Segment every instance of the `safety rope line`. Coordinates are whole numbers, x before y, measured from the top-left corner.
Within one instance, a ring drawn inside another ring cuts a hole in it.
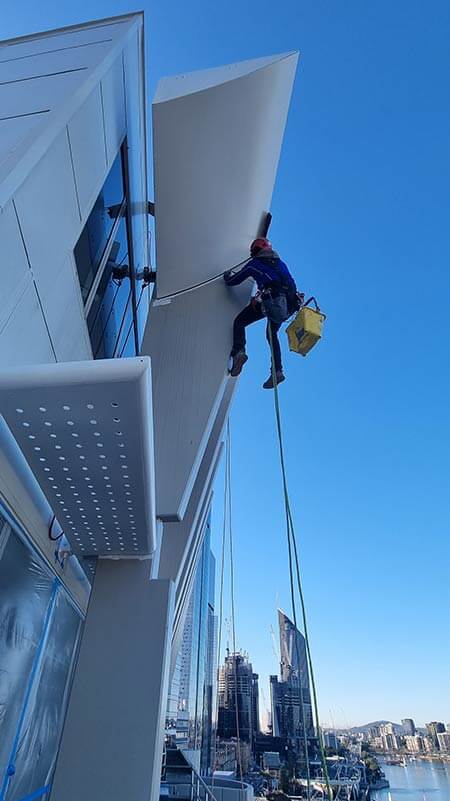
[[[227,269],[204,281],[166,295],[154,297],[154,301],[160,301],[169,300],[173,298],[187,293],[207,285],[217,280],[223,276],[225,272],[230,272],[246,264],[251,259],[251,255],[249,257]]]
[[[232,530],[232,504],[231,481],[231,439],[229,417],[227,420],[227,445],[226,449],[227,455],[226,465],[228,490],[228,512],[229,534],[230,560],[230,589],[232,629],[233,656],[234,672],[235,706],[237,743],[237,753],[241,785],[242,792],[244,790],[241,743],[239,719],[238,698],[238,686],[236,637],[235,616],[234,570],[233,528]]]
[[[311,783],[309,759],[308,741],[307,736],[306,725],[305,708],[303,694],[303,690],[301,682],[299,647],[297,637],[295,638],[298,672],[298,683],[301,714],[301,720],[303,732],[303,741],[307,783],[307,801],[311,801]],[[294,626],[296,630],[298,629],[295,599],[294,578],[292,566],[292,546],[290,536],[288,536],[288,552],[289,566],[290,584],[291,602]],[[289,516],[286,508],[286,520],[287,532],[289,529]]]
[[[333,801],[333,795],[331,789],[319,716],[317,695],[307,622],[306,608],[300,570],[295,530],[291,508],[287,479],[282,431],[281,415],[277,383],[273,343],[272,327],[268,319],[268,336],[271,352],[271,370],[274,393],[274,403],[281,469],[286,517],[288,543],[292,544],[296,567],[297,586],[301,605],[304,633],[309,671],[313,693],[313,703],[324,777],[329,801]],[[290,558],[289,565],[291,584],[293,581],[292,558]]]

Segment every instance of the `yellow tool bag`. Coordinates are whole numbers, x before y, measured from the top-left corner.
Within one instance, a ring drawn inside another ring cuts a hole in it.
[[[286,330],[290,350],[305,356],[311,349],[321,338],[323,325],[326,315],[322,313],[314,297],[310,297],[301,308]],[[308,304],[313,301],[315,305],[315,309],[309,308]]]

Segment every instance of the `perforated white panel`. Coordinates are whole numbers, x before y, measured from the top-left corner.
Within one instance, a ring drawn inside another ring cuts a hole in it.
[[[155,549],[155,516],[150,358],[143,358],[79,362],[38,366],[0,373],[0,409],[55,513],[75,553],[80,556],[146,556]]]

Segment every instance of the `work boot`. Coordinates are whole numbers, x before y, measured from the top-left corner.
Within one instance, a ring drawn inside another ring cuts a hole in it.
[[[285,376],[282,370],[277,370],[276,373],[276,382],[278,386],[281,383],[285,380]],[[265,389],[273,389],[274,387],[272,372],[266,382],[264,382],[263,387]]]
[[[244,350],[239,350],[238,352],[232,355],[232,363],[231,367],[229,371],[232,377],[237,377],[241,372],[244,365],[248,359],[248,357]]]

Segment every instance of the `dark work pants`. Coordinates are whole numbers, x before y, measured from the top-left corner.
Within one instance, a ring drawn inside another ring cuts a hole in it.
[[[261,303],[251,303],[241,311],[234,320],[233,331],[233,347],[230,355],[234,356],[239,350],[245,350],[246,340],[245,328],[249,325],[257,321],[261,320],[264,316],[261,309]],[[278,335],[281,323],[277,324],[272,322],[267,321],[266,336],[270,348],[269,330],[267,326],[271,325],[272,338],[275,366],[276,371],[282,371],[281,350]]]

